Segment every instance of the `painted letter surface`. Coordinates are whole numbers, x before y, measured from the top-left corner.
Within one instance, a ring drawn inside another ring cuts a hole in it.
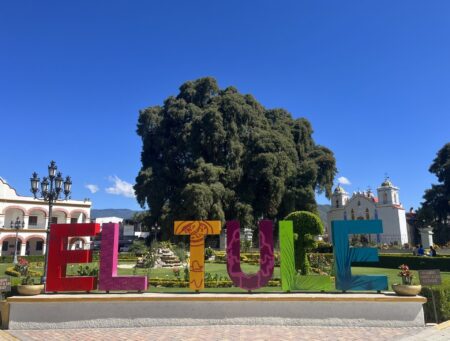
[[[360,276],[352,276],[351,267],[351,262],[374,262],[378,261],[378,250],[374,248],[349,248],[349,234],[377,234],[383,232],[382,224],[382,220],[341,220],[339,221],[332,221],[332,235],[336,276],[336,289],[341,290],[386,290],[388,287],[387,276],[381,276],[370,275]]]
[[[273,223],[269,220],[263,220],[259,222],[260,265],[260,269],[256,274],[248,275],[241,270],[240,259],[240,225],[239,221],[231,221],[227,222],[227,270],[229,275],[235,286],[248,290],[254,290],[267,285],[273,274],[274,268],[273,237]]]
[[[175,221],[174,226],[174,233],[177,235],[190,235],[190,261],[189,276],[190,288],[197,291],[204,288],[204,249],[205,235],[213,235],[220,234],[221,230],[221,221]]]
[[[92,251],[88,250],[67,250],[68,242],[68,237],[95,236],[100,230],[99,224],[91,223],[85,223],[81,224],[52,224],[51,227],[47,270],[47,274],[45,292],[72,291],[91,291],[96,289],[97,280],[96,277],[90,276],[81,277],[77,276],[66,277],[66,266],[70,263],[88,263],[92,262]]]
[[[99,284],[99,290],[111,291],[114,290],[132,290],[143,291],[147,289],[147,276],[117,276],[118,254],[119,230],[119,224],[115,223],[107,223],[102,225],[101,240],[100,261]]]
[[[314,275],[302,275],[298,274],[295,268],[294,249],[295,248],[294,241],[293,225],[292,221],[280,221],[279,224],[280,248],[280,268],[282,288],[283,291],[304,290],[332,290],[333,288],[332,280],[330,276]]]

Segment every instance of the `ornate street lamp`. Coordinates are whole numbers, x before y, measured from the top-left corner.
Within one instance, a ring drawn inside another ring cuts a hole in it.
[[[154,235],[153,241],[155,241],[157,236],[157,235],[161,229],[161,227],[157,224],[159,223],[155,223],[151,228],[151,231]]]
[[[24,221],[21,222],[19,218],[20,217],[17,217],[15,222],[11,221],[10,227],[12,228],[10,229],[16,229],[15,247],[13,264],[15,265],[18,263],[17,256],[18,237],[18,235],[19,229],[24,227]]]
[[[42,283],[45,284],[47,275],[48,254],[49,246],[50,229],[52,221],[52,209],[54,204],[59,198],[61,192],[63,192],[66,200],[71,192],[71,188],[72,182],[70,176],[67,176],[65,180],[63,178],[61,172],[57,172],[57,167],[55,161],[52,161],[48,167],[48,177],[44,177],[41,182],[36,172],[33,173],[30,179],[31,185],[31,191],[36,199],[38,198],[37,194],[41,191],[41,199],[48,202],[49,208],[48,220],[46,244],[46,251],[44,269],[44,274],[42,278]],[[41,188],[39,191],[39,184],[40,183]]]

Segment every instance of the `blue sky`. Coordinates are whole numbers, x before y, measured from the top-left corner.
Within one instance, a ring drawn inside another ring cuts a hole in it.
[[[284,107],[295,117],[305,117],[313,123],[315,141],[333,149],[340,174],[352,183],[345,186],[347,191],[378,187],[386,172],[400,189],[400,199],[406,209],[419,206],[424,190],[437,180],[427,170],[437,152],[450,138],[450,1],[363,1],[180,1],[10,1],[0,3],[0,111],[2,136],[0,166],[0,175],[23,195],[29,195],[29,177],[34,170],[43,175],[50,160],[54,158],[64,175],[73,176],[73,199],[92,198],[94,208],[139,208],[129,189],[139,171],[141,142],[135,132],[139,109],[159,104],[170,95],[176,95],[182,82],[205,76],[214,76],[222,88],[234,84],[242,93],[251,93],[267,108]],[[319,196],[318,203],[327,203],[326,198]]]

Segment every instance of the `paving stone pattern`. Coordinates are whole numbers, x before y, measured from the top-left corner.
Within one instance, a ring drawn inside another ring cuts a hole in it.
[[[309,327],[287,326],[177,326],[170,327],[111,328],[81,329],[26,330],[18,330],[4,331],[20,340],[26,341],[31,340],[81,340],[85,341],[118,340],[137,340],[203,340],[207,341],[220,340],[250,340],[254,341],[265,340],[343,340],[347,341],[356,340],[408,340],[425,332],[427,328],[394,328],[372,327]]]

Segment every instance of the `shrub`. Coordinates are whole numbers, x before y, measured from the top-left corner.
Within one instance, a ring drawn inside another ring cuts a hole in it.
[[[98,268],[91,268],[91,267],[87,265],[83,267],[81,264],[77,270],[78,277],[79,276],[92,276],[97,277],[98,275]]]
[[[241,249],[244,253],[249,252],[252,246],[252,242],[249,240],[241,240],[240,243],[240,247]]]
[[[22,279],[21,284],[24,285],[34,285],[35,283],[34,284],[34,279],[29,275],[27,276],[26,277]]]
[[[313,272],[317,274],[324,275],[331,275],[332,270],[333,266],[333,255],[331,254],[319,253],[311,253],[309,254],[308,255],[308,259],[310,263]]]
[[[259,264],[259,256],[260,256],[259,252],[249,253],[245,253],[241,252],[240,255],[240,259],[242,263],[257,265]],[[226,263],[227,259],[227,255],[226,255],[225,251],[214,251],[215,259],[214,258],[214,263],[220,263],[218,264]],[[278,252],[274,252],[275,267],[280,265],[280,253]]]
[[[166,248],[172,250],[173,248],[173,246],[170,241],[162,241],[159,243],[161,248]]]
[[[331,243],[326,242],[322,241],[320,241],[317,243],[317,247],[311,252],[320,253],[331,253],[333,252],[333,248]]]
[[[352,266],[374,267],[387,268],[392,268],[390,269],[398,268],[402,264],[408,264],[411,268],[415,270],[432,269],[439,269],[442,271],[450,271],[450,257],[439,256],[433,257],[420,256],[388,254],[379,254],[379,262],[358,262],[352,263]]]
[[[15,277],[19,277],[21,276],[20,272],[16,271],[14,267],[9,267],[5,270],[5,274]]]
[[[154,267],[155,266],[156,258],[157,258],[155,253],[150,251],[148,251],[141,257],[137,259],[136,263],[136,267],[145,268],[149,269]]]
[[[214,254],[214,252],[212,248],[211,247],[207,247],[206,249],[205,247],[205,259],[207,259],[207,260],[211,258]]]
[[[35,255],[31,256],[21,256],[21,258],[23,258],[27,260],[29,262],[44,262],[45,260],[45,256],[41,255]],[[0,262],[3,263],[12,263],[14,257],[12,256],[1,256],[0,258]]]
[[[28,272],[28,276],[29,275],[33,277],[41,277],[42,275],[42,273],[38,271],[29,270]]]
[[[178,257],[181,262],[185,262],[186,260],[186,252],[183,246],[178,246],[178,245],[174,247],[173,246],[173,250],[174,254]]]
[[[179,268],[177,267],[172,269],[174,277],[176,277],[177,281],[180,281],[181,279],[181,273]]]
[[[168,279],[161,279],[155,278],[157,279],[149,279],[148,283],[150,287],[164,287],[169,288],[176,287],[189,288],[189,281],[183,281]],[[234,286],[232,281],[228,280],[224,280],[221,275],[219,280],[215,280],[213,275],[210,280],[206,280],[206,273],[205,276],[205,288],[225,288]],[[280,286],[280,281],[275,279],[268,282],[268,286],[275,287]]]
[[[146,246],[144,241],[140,240],[134,240],[132,245],[129,248],[129,249],[132,254],[133,252],[135,256],[140,256],[144,255],[148,250],[148,247]]]
[[[428,287],[423,287],[420,295],[427,297],[428,302],[423,305],[425,317],[426,322],[435,322],[435,318],[433,305],[432,300],[432,290],[434,296],[439,323],[450,319],[450,281],[444,281],[440,286]]]
[[[30,263],[25,259],[21,257],[18,262],[15,266],[9,267],[5,270],[5,274],[15,277],[41,277],[42,273],[38,271],[36,271],[30,270]]]
[[[284,218],[286,220],[292,220],[294,232],[295,256],[295,263],[296,269],[300,271],[303,276],[310,272],[310,266],[307,255],[307,251],[316,247],[317,243],[314,239],[315,236],[323,234],[323,225],[319,217],[315,214],[305,211],[296,211],[298,212],[293,212]]]

